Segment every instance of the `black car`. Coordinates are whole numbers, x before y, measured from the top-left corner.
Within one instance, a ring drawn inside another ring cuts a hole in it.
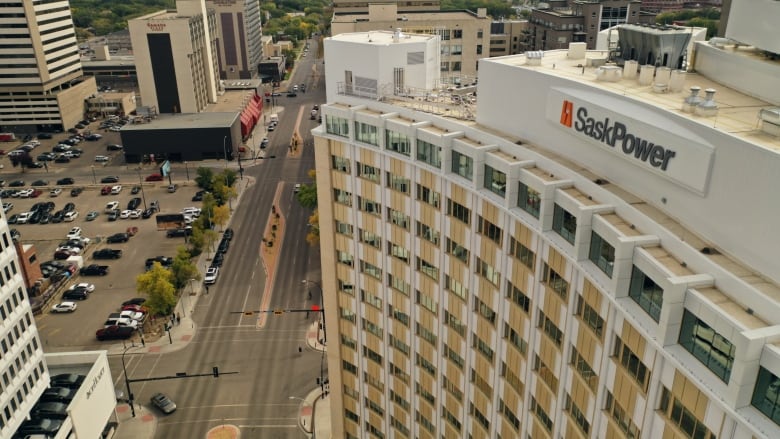
[[[225,253],[229,249],[230,241],[229,239],[224,239],[224,238],[220,241],[217,252],[221,253]]]
[[[80,269],[79,272],[82,276],[103,276],[108,275],[109,267],[104,265],[91,264]]]
[[[58,431],[62,425],[62,421],[52,419],[43,418],[39,419],[32,419],[25,422],[16,430],[16,437],[23,438],[27,437],[30,435],[44,435],[47,437],[53,437]]]
[[[21,236],[20,232],[16,229],[10,229],[10,235],[12,239],[12,240],[17,241],[21,238]]]
[[[101,341],[106,340],[126,339],[131,337],[135,331],[135,329],[131,327],[123,326],[118,326],[112,325],[96,331],[96,338]]]
[[[146,302],[145,298],[136,297],[128,300],[122,303],[122,307],[129,305],[142,305]]]
[[[70,195],[73,197],[76,197],[82,193],[84,189],[80,188],[74,188],[70,191]]]
[[[55,212],[51,217],[51,223],[59,223],[63,222],[66,211],[65,213],[63,210],[62,210]]]
[[[214,267],[221,267],[224,259],[224,253],[217,252],[214,256],[212,260],[211,266]]]
[[[54,154],[50,153],[45,153],[38,155],[35,159],[40,162],[51,161],[55,159],[56,157]]]
[[[69,212],[74,211],[76,206],[75,205],[74,203],[68,202],[70,203],[66,203],[62,210],[66,213]]]
[[[172,265],[173,263],[173,258],[169,257],[162,256],[158,256],[153,258],[149,258],[145,261],[145,265],[148,269],[156,262],[160,263],[163,267],[168,267]]]
[[[121,151],[123,148],[123,146],[118,144],[108,144],[107,146],[107,150],[110,151]]]
[[[288,92],[287,92],[286,96],[289,97],[296,97],[298,93],[290,91]]]
[[[130,236],[126,233],[116,233],[106,238],[106,242],[109,243],[123,243],[128,241]]]
[[[135,186],[133,186],[131,190],[131,194],[136,195],[134,194],[138,194],[141,190],[141,187],[137,185]]]
[[[117,176],[106,176],[101,179],[101,183],[118,183],[119,181],[119,177]]]
[[[76,389],[83,383],[86,377],[83,375],[65,373],[52,376],[50,380],[51,385],[55,387],[64,387]]]
[[[70,163],[70,158],[65,156],[59,156],[61,157],[57,157],[54,161],[56,163]]]
[[[52,387],[45,390],[40,399],[40,401],[45,402],[70,402],[74,398],[77,391],[66,387]]]
[[[37,136],[38,139],[50,139],[54,136],[50,133],[38,133]]]
[[[233,229],[232,228],[228,228],[224,230],[223,235],[223,239],[232,240],[234,233]]]
[[[142,201],[140,197],[134,197],[129,201],[127,206],[127,210],[134,210],[138,208]]]
[[[42,224],[47,224],[51,222],[52,214],[47,211],[45,211],[41,214],[39,223]]]
[[[46,180],[45,180],[39,179],[41,180],[36,180],[31,183],[30,185],[33,186],[48,186],[49,184],[50,183]]]
[[[178,229],[168,230],[166,236],[169,238],[180,237],[189,236],[193,233],[191,228],[184,228],[182,229]]]
[[[74,179],[69,177],[65,177],[57,180],[57,185],[71,185],[75,183],[75,181]]]
[[[10,187],[21,187],[25,186],[25,182],[22,180],[14,180],[7,185]]]
[[[39,162],[34,162],[32,163],[27,165],[28,168],[44,168],[45,166],[43,163]]]
[[[68,404],[60,402],[40,402],[32,408],[31,415],[34,417],[56,419],[65,419],[68,415],[67,408]]]
[[[151,208],[147,209],[142,212],[142,217],[143,219],[147,219],[151,217],[156,211],[155,209]]]
[[[122,255],[122,249],[112,249],[104,248],[93,253],[93,259],[119,259]]]

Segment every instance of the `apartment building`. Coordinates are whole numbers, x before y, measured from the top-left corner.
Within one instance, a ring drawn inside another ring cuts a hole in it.
[[[220,79],[245,79],[256,78],[258,74],[258,66],[263,56],[261,41],[262,34],[259,3],[257,0],[234,0],[230,1],[218,0],[206,0],[206,9],[213,9],[216,15],[216,42],[217,48],[216,57],[219,63]]]
[[[0,56],[3,60],[0,70],[0,126],[4,131],[31,132],[42,130],[72,128],[84,115],[84,99],[97,91],[94,78],[85,78],[82,73],[74,27],[68,2],[38,2],[15,0],[2,0],[0,4],[0,26],[3,30],[3,37],[0,41]]]
[[[523,53],[529,49],[528,40],[528,20],[496,20],[491,23],[489,56],[491,57],[511,55]]]
[[[389,1],[377,2],[374,0],[334,0],[333,7],[335,13],[363,13],[367,11],[370,4],[380,3],[397,5],[399,12],[422,11],[431,11],[440,9],[440,0],[420,0],[398,1]]]
[[[780,436],[780,267],[775,256],[780,234],[773,233],[780,206],[774,191],[780,161],[779,118],[773,119],[780,97],[767,79],[780,74],[778,67],[759,58],[753,49],[696,43],[696,69],[687,72],[626,60],[622,66],[601,63],[606,53],[585,51],[581,44],[563,50],[480,61],[477,112],[472,122],[427,113],[425,99],[364,98],[343,88],[344,72],[360,69],[367,78],[372,73],[364,65],[382,57],[395,43],[371,44],[367,34],[355,34],[333,46],[325,39],[328,103],[322,106],[323,124],[314,130],[325,315],[331,343],[328,350],[333,436],[349,438],[562,438],[774,438]],[[736,87],[726,83],[725,61],[741,74]]]
[[[175,10],[156,12],[128,21],[128,28],[130,32],[142,105],[156,108],[158,113],[196,113],[204,110],[209,103],[215,103],[221,87],[219,80],[219,68],[216,55],[216,16],[213,10],[206,9],[204,0],[177,0]]]
[[[346,33],[367,33],[371,31],[386,31],[399,28],[406,34],[412,33],[438,35],[441,41],[441,55],[440,60],[441,82],[449,84],[468,84],[476,77],[478,60],[489,57],[491,20],[487,15],[485,8],[480,8],[476,14],[470,11],[403,11],[394,3],[387,4],[368,4],[368,12],[360,13],[343,13],[335,12],[331,24],[331,32],[333,36]]]

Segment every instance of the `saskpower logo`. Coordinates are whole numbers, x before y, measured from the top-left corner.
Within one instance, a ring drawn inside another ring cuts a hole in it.
[[[655,168],[666,171],[671,159],[676,156],[676,152],[665,147],[642,138],[630,132],[626,125],[617,121],[612,121],[607,117],[600,121],[588,116],[588,111],[586,107],[579,107],[576,111],[576,120],[573,102],[564,99],[560,117],[561,124],[608,146],[619,150],[624,154],[633,158],[649,164]]]

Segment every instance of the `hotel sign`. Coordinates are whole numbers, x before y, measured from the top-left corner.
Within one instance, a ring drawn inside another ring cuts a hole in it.
[[[167,23],[159,22],[147,22],[147,27],[152,31],[157,32],[161,32],[165,30],[166,24]]]
[[[651,171],[699,193],[706,192],[713,156],[713,148],[698,135],[674,120],[665,118],[662,110],[651,110],[623,99],[581,90],[566,90],[552,89],[548,98],[547,119],[574,136],[617,155],[631,163]]]

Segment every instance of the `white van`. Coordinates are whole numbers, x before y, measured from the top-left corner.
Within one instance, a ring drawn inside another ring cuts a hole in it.
[[[279,119],[277,114],[271,114],[269,118],[270,123],[278,123]]]

